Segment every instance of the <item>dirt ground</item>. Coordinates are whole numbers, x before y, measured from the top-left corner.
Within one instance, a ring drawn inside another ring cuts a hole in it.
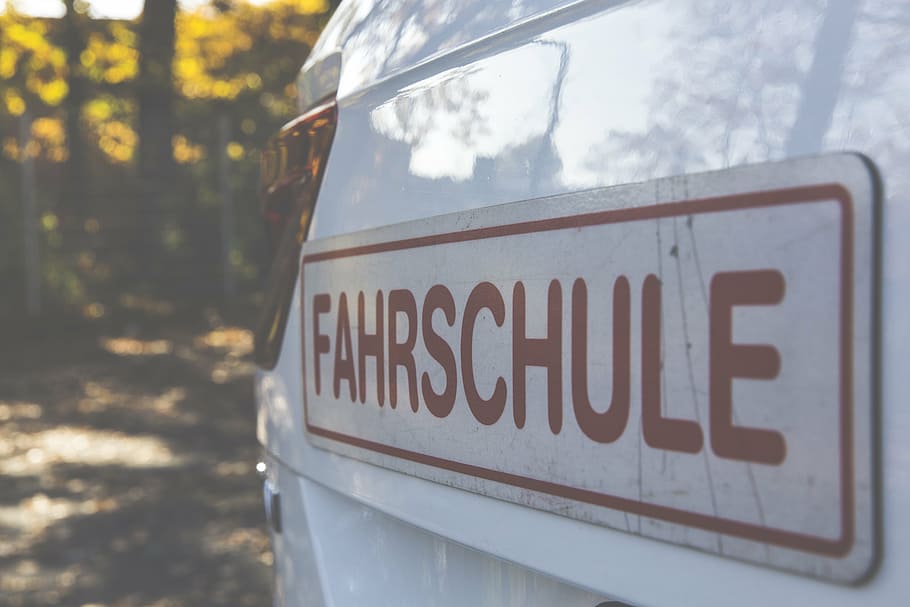
[[[235,327],[205,331],[165,331],[157,338],[79,336],[34,343],[25,348],[0,342],[0,606],[271,606],[271,554],[262,512],[260,486],[254,470],[259,450],[255,443],[250,332]]]

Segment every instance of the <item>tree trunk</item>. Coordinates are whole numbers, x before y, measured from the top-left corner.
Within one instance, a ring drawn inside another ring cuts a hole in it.
[[[36,188],[35,165],[34,159],[28,150],[31,139],[31,118],[27,110],[20,118],[20,136],[22,191],[23,215],[23,241],[25,276],[25,294],[26,312],[29,317],[37,317],[41,311],[41,294],[42,278],[39,243],[38,212],[36,202]]]
[[[65,0],[66,11],[64,33],[64,44],[67,57],[68,79],[68,93],[65,103],[65,127],[68,156],[64,170],[64,182],[59,211],[64,218],[77,218],[90,209],[90,191],[86,151],[80,127],[81,111],[86,99],[86,83],[81,68],[81,55],[85,49],[85,38],[81,17],[74,8],[75,0]]]
[[[136,242],[144,244],[139,261],[156,278],[154,269],[159,259],[163,209],[174,198],[176,170],[172,152],[172,138],[175,130],[174,95],[172,64],[174,59],[176,0],[145,0],[140,29],[140,70],[137,90],[138,98],[138,135],[139,139],[138,160],[140,194],[138,200],[140,206],[137,218],[140,235]]]

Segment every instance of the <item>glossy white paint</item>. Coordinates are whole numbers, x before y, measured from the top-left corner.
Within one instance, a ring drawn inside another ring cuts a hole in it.
[[[278,368],[258,377],[259,438],[282,462],[308,479],[299,481],[303,504],[317,493],[340,514],[345,506],[387,513],[369,520],[370,533],[402,533],[401,520],[420,530],[407,535],[418,543],[438,536],[528,568],[513,570],[518,580],[532,580],[532,569],[635,605],[902,604],[910,594],[910,523],[910,410],[904,403],[910,384],[905,368],[910,355],[910,243],[903,237],[910,228],[910,5],[900,0],[757,2],[644,0],[637,2],[586,1],[560,7],[537,2],[349,2],[340,9],[307,65],[340,48],[339,124],[310,236],[321,237],[486,205],[826,151],[855,150],[870,156],[882,172],[884,189],[881,416],[883,553],[880,568],[864,586],[845,588],[666,545],[475,495],[338,456],[312,447],[302,436],[298,302],[296,298]],[[330,526],[324,519],[298,518],[292,533],[288,514],[285,533],[303,539],[278,550],[287,569],[279,569],[287,605],[306,604],[293,581],[315,568],[325,593],[346,570],[344,561],[316,558],[307,563],[306,542],[349,542],[354,551],[360,539],[340,533],[322,535]],[[322,596],[330,604],[398,604],[393,595],[371,595],[359,602],[340,591]],[[384,589],[373,570],[364,570],[363,584]],[[459,587],[478,583],[463,567]]]
[[[552,578],[447,539],[443,535],[433,534],[284,469],[278,468],[276,475],[281,490],[284,520],[289,523],[282,532],[273,536],[276,558],[275,568],[278,579],[276,602],[282,605],[386,605],[423,607],[428,605],[449,606],[503,606],[526,607],[543,606],[592,607],[601,601],[598,596],[557,581]]]

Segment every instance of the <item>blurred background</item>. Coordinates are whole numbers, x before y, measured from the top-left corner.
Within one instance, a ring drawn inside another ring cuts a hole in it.
[[[269,263],[269,247],[258,204],[258,149],[297,112],[294,77],[337,2],[307,0],[0,0],[0,605],[270,605],[271,558],[254,467],[257,459],[252,391],[251,332]]]

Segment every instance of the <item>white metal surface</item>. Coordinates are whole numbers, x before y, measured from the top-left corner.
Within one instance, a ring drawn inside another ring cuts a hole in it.
[[[296,522],[272,537],[276,556],[275,569],[280,582],[277,587],[277,603],[284,605],[390,605],[406,607],[448,606],[531,607],[540,606],[593,607],[602,600],[595,595],[559,582],[549,577],[425,531],[309,480],[280,469],[274,474],[281,488],[284,519]]]
[[[898,0],[794,3],[774,0],[746,3],[651,0],[642,2],[583,2],[553,11],[522,2],[524,21],[510,27],[510,3],[495,3],[482,28],[469,29],[482,12],[451,3],[397,4],[413,32],[407,37],[374,35],[369,2],[346,5],[350,21],[338,18],[313,59],[342,47],[339,126],[310,236],[321,237],[493,204],[826,151],[853,150],[869,155],[882,172],[884,191],[881,382],[882,556],[880,568],[867,583],[850,589],[749,565],[600,528],[390,471],[314,448],[302,436],[299,339],[286,339],[278,368],[259,377],[259,439],[287,465],[321,485],[421,529],[635,605],[789,604],[900,605],[910,592],[910,482],[905,472],[909,463],[910,410],[904,404],[910,381],[904,367],[910,358],[910,247],[902,236],[909,231],[910,101],[909,5]],[[349,66],[347,56],[361,56],[407,56],[380,74]],[[407,39],[417,48],[445,41],[445,53],[393,51]],[[299,336],[299,301],[295,301],[287,336]],[[319,537],[321,527],[300,525],[294,532]],[[327,602],[349,605],[350,595],[340,592]],[[392,531],[394,524],[382,518],[374,528]],[[374,604],[395,604],[394,598],[375,597]],[[341,535],[332,541],[358,541]]]

